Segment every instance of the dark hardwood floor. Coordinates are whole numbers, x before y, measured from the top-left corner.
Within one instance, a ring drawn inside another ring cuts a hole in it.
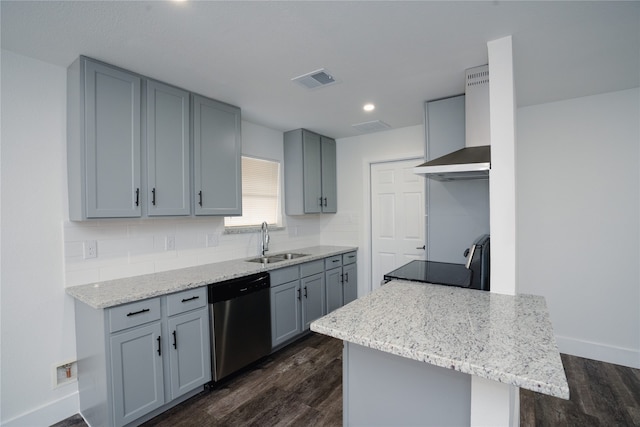
[[[520,390],[520,426],[640,426],[640,370],[568,355],[561,354],[570,390],[570,400],[568,401],[525,390]]]
[[[142,425],[144,426],[331,426],[342,426],[342,342],[322,335],[312,334],[270,356],[251,368],[212,390],[207,390]],[[520,426],[640,426],[640,370],[562,354],[562,358],[569,384],[571,397],[568,401],[525,390],[520,391]],[[54,427],[87,427],[78,414],[54,425]]]

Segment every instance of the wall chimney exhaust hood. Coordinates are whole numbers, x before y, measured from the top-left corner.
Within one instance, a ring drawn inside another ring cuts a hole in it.
[[[465,148],[453,152],[441,157],[426,162],[414,168],[414,173],[420,174],[432,179],[443,181],[478,179],[488,179],[491,160],[489,118],[489,72],[488,65],[471,68],[465,71],[466,84],[465,95]]]

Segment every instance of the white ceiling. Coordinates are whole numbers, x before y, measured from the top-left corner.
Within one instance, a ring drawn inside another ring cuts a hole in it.
[[[422,123],[423,101],[463,93],[464,69],[487,63],[487,41],[513,34],[517,103],[524,106],[640,86],[640,2],[548,2],[324,1],[267,1],[263,2],[223,1],[79,1],[0,1],[2,48],[64,67],[83,54],[241,107],[246,120],[282,131],[302,127],[338,138],[359,134],[351,125],[378,119],[396,128]],[[329,70],[340,82],[324,88],[307,90],[290,79],[321,68]],[[376,103],[376,111],[366,114],[361,108],[366,101]]]

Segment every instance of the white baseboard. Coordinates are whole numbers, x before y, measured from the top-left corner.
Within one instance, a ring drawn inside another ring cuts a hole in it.
[[[568,337],[556,336],[559,352],[590,359],[636,368],[640,368],[640,349],[633,349],[613,346],[600,343],[591,342]]]
[[[52,425],[78,413],[79,411],[79,395],[76,390],[75,392],[52,402],[46,404],[38,408],[13,418],[2,423],[2,427],[21,427],[48,426]]]

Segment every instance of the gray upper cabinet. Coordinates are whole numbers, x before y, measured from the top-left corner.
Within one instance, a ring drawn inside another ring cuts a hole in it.
[[[192,111],[193,115],[194,179],[195,215],[242,215],[241,162],[241,113],[239,108],[222,103],[197,95],[193,95]]]
[[[148,80],[146,89],[146,112],[147,172],[146,202],[148,216],[168,216],[191,215],[190,183],[189,106],[189,92],[152,80]]]
[[[304,209],[304,213],[317,213],[321,212],[322,200],[322,188],[321,149],[321,139],[319,135],[307,131],[303,131],[302,136],[302,143],[303,187]]]
[[[335,140],[314,133],[304,129],[291,130],[284,134],[285,192],[285,207],[287,215],[296,215],[316,213],[337,213],[336,156],[336,145]]]
[[[67,119],[69,203],[70,219],[77,220],[92,218],[141,217],[140,195],[141,111],[141,78],[137,75],[80,56],[68,69],[68,115]]]
[[[334,139],[322,136],[321,139],[321,149],[322,185],[322,195],[323,199],[322,212],[327,213],[337,213],[337,178],[336,155],[336,143]]]
[[[69,209],[71,220],[147,216],[242,215],[241,172],[241,113],[239,108],[215,101],[101,62],[81,56],[68,69],[68,140],[67,145],[68,167]]]

